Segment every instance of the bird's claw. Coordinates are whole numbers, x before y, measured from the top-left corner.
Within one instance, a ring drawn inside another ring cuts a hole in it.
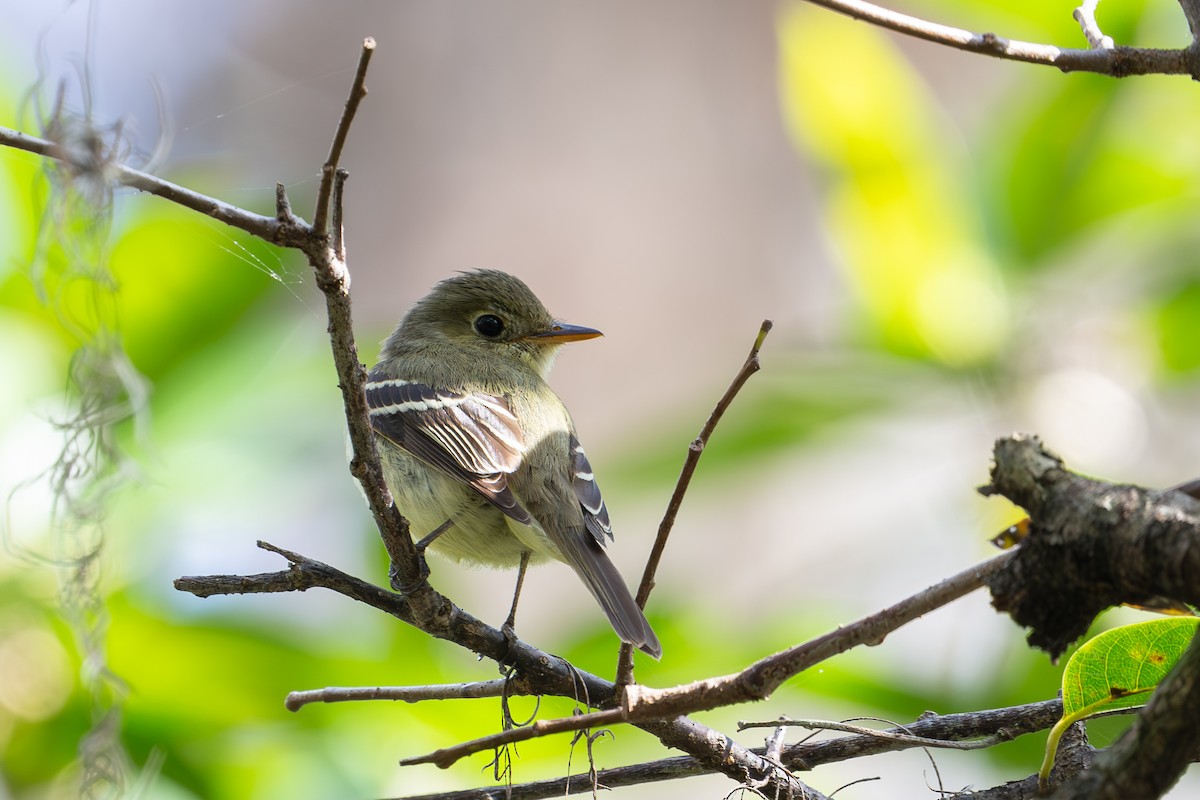
[[[405,582],[401,577],[394,561],[389,570],[389,581],[393,590],[402,596],[408,597],[428,583],[428,578],[431,573],[425,557],[423,547],[418,547],[417,554],[419,566],[418,575],[414,580]]]

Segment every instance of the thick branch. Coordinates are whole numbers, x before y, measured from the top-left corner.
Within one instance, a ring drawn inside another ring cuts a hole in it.
[[[1188,22],[1193,39],[1192,49],[1197,48],[1197,40],[1200,40],[1200,0],[1179,0],[1179,3]]]
[[[1069,473],[1057,456],[1045,449],[1036,437],[1018,435],[997,440],[991,484],[980,490],[986,494],[999,493],[1028,510],[1031,520],[1029,532],[1007,567],[988,580],[995,607],[1010,614],[1017,623],[1032,628],[1028,641],[1057,657],[1069,643],[1085,633],[1095,615],[1108,607],[1125,603],[1141,604],[1158,596],[1194,605],[1200,604],[1200,503],[1177,490],[1155,491],[1100,482]]]
[[[1200,80],[1200,60],[1195,51],[1195,46],[1179,50],[1125,47],[1097,49],[1071,49],[1007,39],[990,32],[976,33],[907,15],[860,0],[807,0],[812,3],[860,20],[901,33],[958,49],[999,58],[1054,66],[1065,72],[1084,71],[1119,77],[1149,74],[1184,74]]]

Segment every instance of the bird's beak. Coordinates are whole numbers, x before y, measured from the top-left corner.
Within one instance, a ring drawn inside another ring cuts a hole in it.
[[[526,338],[534,340],[540,343],[563,343],[591,339],[604,335],[599,331],[591,328],[564,323],[554,322],[548,330],[530,335]]]

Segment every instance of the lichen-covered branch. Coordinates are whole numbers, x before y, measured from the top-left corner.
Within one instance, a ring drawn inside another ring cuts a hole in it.
[[[1095,615],[1106,608],[1125,603],[1143,604],[1156,596],[1194,605],[1200,604],[1200,502],[1177,490],[1160,491],[1103,483],[1067,471],[1060,458],[1045,448],[1037,437],[1016,434],[996,442],[991,484],[981,489],[984,494],[1000,493],[1030,513],[1030,531],[1007,566],[988,579],[994,605],[1031,630],[1029,641],[1055,657],[1086,631]]]

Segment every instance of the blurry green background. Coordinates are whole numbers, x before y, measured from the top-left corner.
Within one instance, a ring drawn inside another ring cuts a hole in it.
[[[97,121],[125,120],[135,162],[169,144],[160,175],[266,214],[278,179],[304,214],[365,34],[379,39],[366,100],[348,144],[348,234],[361,353],[366,362],[409,303],[454,270],[487,265],[520,274],[561,318],[605,330],[606,338],[563,353],[554,383],[572,409],[615,518],[614,559],[634,581],[689,443],[741,362],[763,317],[775,320],[763,363],[716,433],[676,527],[649,611],[666,656],[638,667],[641,681],[664,686],[726,672],[866,614],[991,555],[986,540],[1019,512],[979,497],[994,437],[1015,429],[1038,433],[1075,467],[1109,479],[1164,486],[1197,476],[1200,286],[1194,219],[1200,175],[1198,88],[1182,76],[1116,80],[986,59],[901,39],[801,3],[357,3],[332,16],[320,2],[222,1],[169,11],[134,0],[20,9],[0,36],[0,123],[37,134],[62,78],[75,111],[85,82]],[[253,546],[261,537],[384,585],[387,565],[345,464],[340,402],[324,336],[323,305],[301,260],[153,198],[118,192],[108,242],[113,285],[30,275],[38,235],[96,241],[44,207],[48,191],[38,158],[0,150],[0,490],[10,495],[0,567],[0,798],[52,798],[77,792],[76,756],[96,717],[88,685],[121,712],[121,740],[152,798],[373,797],[489,784],[486,759],[400,771],[395,761],[498,729],[498,702],[344,704],[286,712],[286,692],[330,685],[420,684],[494,678],[494,667],[330,593],[200,599],[172,590],[177,575],[270,572],[283,563]],[[875,716],[896,720],[1046,699],[1057,691],[1057,671],[978,595],[911,625],[877,648],[845,655],[793,680],[765,704],[699,715],[727,732],[738,718]],[[90,617],[105,637],[87,660],[59,598],[79,587],[72,570],[50,565],[95,532],[49,529],[50,493],[36,478],[55,458],[67,371],[76,342],[63,318],[110,318],[150,391],[142,436],[125,423],[118,442],[136,468],[107,504],[98,579],[106,617]],[[601,615],[564,567],[533,572],[523,597],[522,636],[601,675],[612,675],[616,644]],[[1068,47],[1084,44],[1067,4],[928,2],[907,8],[955,25]],[[805,778],[826,792],[859,777],[881,776],[844,797],[908,797],[934,779],[926,756],[913,752],[821,768]],[[935,755],[946,788],[983,787],[1035,771],[1043,736],[978,753]],[[1119,43],[1182,47],[1188,29],[1173,3],[1103,3],[1099,21]],[[513,577],[433,562],[433,583],[474,614],[500,622]],[[585,752],[555,737],[520,747],[516,782],[586,769]],[[667,755],[643,732],[624,728],[595,746],[601,768]],[[623,790],[620,797],[725,797],[723,777]],[[570,713],[569,703],[545,701],[541,716]],[[67,247],[48,248],[51,271]]]

